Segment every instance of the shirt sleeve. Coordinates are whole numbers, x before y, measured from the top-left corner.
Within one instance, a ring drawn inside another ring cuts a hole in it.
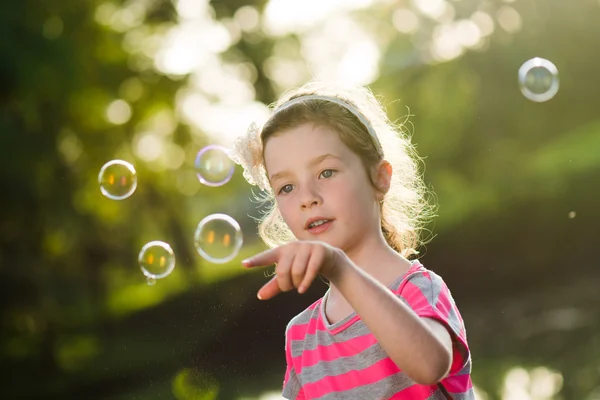
[[[287,334],[288,330],[286,328],[286,342],[285,346],[286,362],[286,370],[284,378],[282,396],[287,399],[296,400],[305,400],[306,398],[302,389],[301,384],[294,368],[292,355],[291,342]]]
[[[449,289],[441,277],[431,271],[424,269],[410,275],[400,287],[398,294],[417,315],[437,320],[444,325],[452,337],[453,345],[453,359],[449,375],[458,374],[466,365],[470,356],[470,352],[467,341],[465,325]]]

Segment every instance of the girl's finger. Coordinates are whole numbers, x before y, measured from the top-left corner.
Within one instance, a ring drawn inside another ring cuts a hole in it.
[[[242,265],[247,268],[250,268],[258,266],[267,266],[277,262],[280,255],[280,247],[276,247],[257,254],[249,258],[242,261]]]
[[[291,268],[295,258],[295,254],[288,252],[284,254],[281,254],[277,263],[275,270],[277,281],[282,292],[291,291],[295,287],[291,276]]]
[[[291,277],[294,287],[298,288],[302,281],[306,273],[307,265],[310,255],[310,251],[305,250],[300,248],[296,254],[294,258],[293,262],[291,266]]]
[[[282,292],[280,288],[279,289],[279,284],[275,275],[269,282],[268,282],[258,291],[257,296],[260,300],[267,300],[273,297]]]
[[[298,287],[298,292],[303,293],[309,288],[312,283],[316,278],[320,270],[323,259],[322,255],[318,253],[312,252],[307,262],[306,270],[302,281]]]

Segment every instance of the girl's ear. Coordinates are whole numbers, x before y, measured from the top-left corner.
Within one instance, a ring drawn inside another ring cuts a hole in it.
[[[382,199],[385,194],[389,191],[390,187],[393,170],[392,169],[392,165],[386,160],[382,160],[376,167],[376,171],[375,181],[378,192],[379,198]]]

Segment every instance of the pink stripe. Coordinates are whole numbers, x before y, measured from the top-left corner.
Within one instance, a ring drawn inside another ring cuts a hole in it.
[[[453,307],[449,297],[448,291],[444,288],[439,295],[437,303],[435,304],[435,308],[439,311],[446,321],[448,321],[450,311]]]
[[[396,294],[401,294],[404,289],[404,288],[409,281],[411,275],[416,275],[419,273],[423,273],[423,275],[425,271],[423,267],[420,263],[417,263],[417,264],[410,268],[405,274],[399,286],[396,290],[392,291]]]
[[[399,372],[399,369],[391,359],[386,358],[362,370],[353,370],[346,373],[334,376],[327,376],[315,382],[304,385],[303,389],[313,397],[320,397],[332,392],[343,392],[358,387],[376,382],[386,377]]]
[[[449,392],[454,393],[461,393],[466,392],[472,388],[472,383],[471,376],[467,374],[462,375],[454,375],[442,381],[443,385]]]
[[[360,315],[355,315],[355,316],[343,324],[334,329],[330,329],[330,334],[335,335],[344,330],[356,322],[360,319]]]
[[[310,305],[307,309],[308,310],[313,310],[321,303],[322,299],[323,298],[321,298],[317,300]]]
[[[298,365],[297,374],[302,373],[301,368],[310,367],[321,361],[331,361],[339,359],[341,357],[352,357],[365,350],[377,342],[376,338],[371,334],[368,334],[350,339],[344,342],[336,343],[326,346],[321,345],[312,350],[306,350],[301,355],[294,357],[293,361],[294,365]]]
[[[452,363],[449,374],[454,374],[460,371],[464,366],[469,356],[463,357],[457,346],[453,344],[453,358]],[[451,330],[446,321],[443,320],[440,315],[435,312],[435,310],[430,310],[430,311],[419,316],[423,317],[435,319],[439,321],[446,326]],[[461,336],[453,335],[468,351],[468,345],[465,339]]]
[[[449,372],[450,374],[454,374],[460,372],[463,368],[468,358],[464,356],[461,353],[456,345],[453,345],[452,357],[452,364]]]
[[[314,334],[318,331],[326,331],[327,329],[322,322],[320,318],[315,317],[310,319],[307,323],[295,325],[291,326],[287,333],[289,340],[298,340],[303,341],[308,334]]]
[[[409,281],[405,286],[403,291],[401,294],[409,303],[410,305],[417,314],[420,314],[420,310],[427,310],[432,309],[432,305],[430,305],[427,299],[423,294],[420,287]]]

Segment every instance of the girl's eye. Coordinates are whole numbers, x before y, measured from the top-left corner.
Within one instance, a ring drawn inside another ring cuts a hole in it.
[[[280,189],[279,193],[290,193],[292,189],[292,185],[290,184],[286,184]]]
[[[321,176],[324,178],[331,178],[333,175],[335,171],[335,170],[330,169],[326,169],[321,172]]]

